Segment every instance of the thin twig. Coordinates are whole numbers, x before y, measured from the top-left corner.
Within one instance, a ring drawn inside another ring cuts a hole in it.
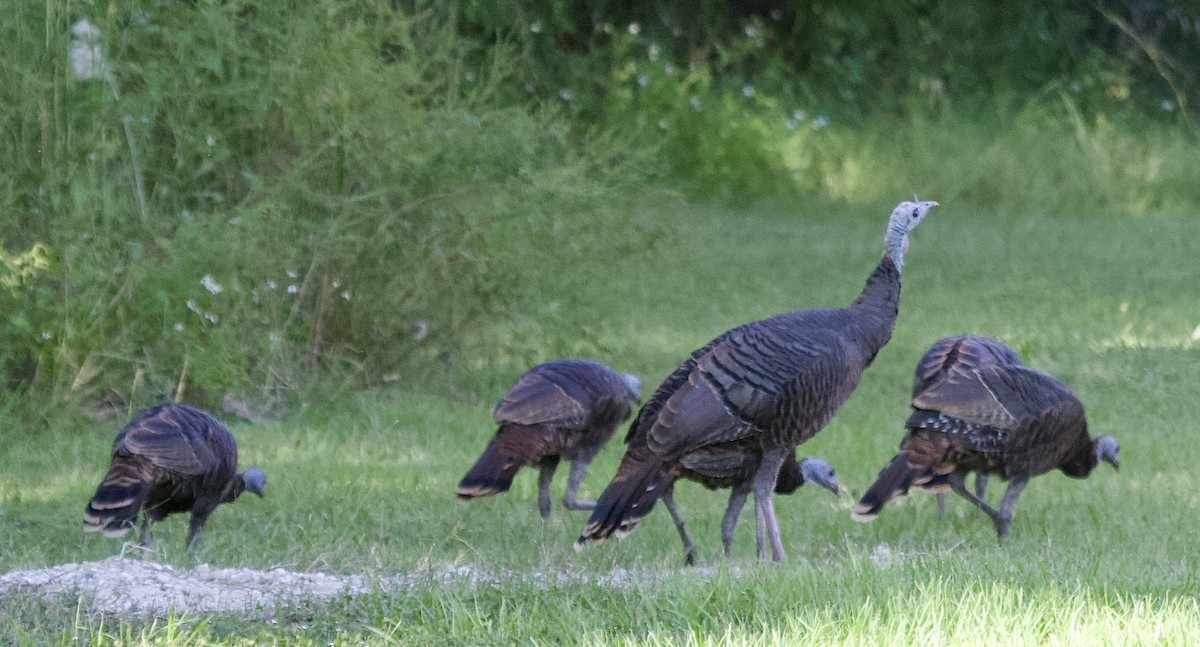
[[[174,399],[177,402],[182,401],[184,393],[189,365],[189,355],[185,353],[183,364],[178,382]]]
[[[132,128],[132,116],[124,115],[121,120],[130,154],[130,163],[134,181],[135,195],[137,199],[143,224],[148,220],[148,208],[145,193],[143,176],[139,152],[135,140]],[[114,76],[110,72],[106,74],[106,79],[109,83],[116,104],[119,111],[120,105],[120,95]]]

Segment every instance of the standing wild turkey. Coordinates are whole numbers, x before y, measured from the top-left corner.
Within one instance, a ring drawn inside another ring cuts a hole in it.
[[[751,486],[755,501],[758,558],[766,559],[765,538],[769,537],[774,561],[785,558],[772,498],[781,466],[798,444],[808,440],[826,424],[857,385],[860,375],[890,338],[898,312],[901,270],[910,232],[937,202],[901,202],[891,214],[884,239],[886,252],[854,303],[844,308],[793,311],[731,329],[697,350],[660,385],[651,400],[641,409],[627,436],[628,448],[611,483],[605,488],[576,546],[630,532],[685,469],[682,459],[706,447],[745,440],[753,448],[756,461]]]
[[[540,470],[538,484],[538,506],[542,518],[548,517],[551,505],[549,487],[560,458],[572,460],[563,504],[570,510],[593,509],[595,502],[578,500],[578,489],[591,461],[616,430],[631,414],[631,401],[640,401],[640,381],[633,374],[619,373],[602,363],[585,359],[560,359],[537,365],[521,376],[494,408],[492,418],[500,427],[484,452],[458,485],[457,494],[462,500],[506,492],[520,467],[537,465]]]
[[[971,335],[946,338],[935,343],[919,363],[912,405],[914,410],[905,423],[908,431],[900,452],[883,470],[852,511],[853,519],[866,522],[875,518],[887,501],[905,492],[914,485],[937,491],[949,487],[989,515],[1000,538],[1007,536],[1019,495],[1031,478],[1056,468],[1075,478],[1085,478],[1102,459],[1117,468],[1119,444],[1112,436],[1089,437],[1083,406],[1069,388],[1055,378],[1024,366],[1015,352],[997,340]],[[997,510],[963,486],[966,473],[993,474],[1010,481]]]
[[[86,508],[84,519],[84,532],[100,531],[111,537],[123,536],[132,527],[140,511],[143,515],[140,533],[141,546],[147,546],[149,522],[159,521],[171,513],[191,511],[186,544],[192,549],[208,518],[218,505],[234,501],[246,490],[264,496],[266,475],[255,466],[237,473],[238,454],[235,439],[225,426],[206,412],[182,403],[166,403],[141,411],[117,436],[113,445],[111,466]]]
[[[702,447],[683,456],[680,461],[681,469],[679,477],[695,481],[712,490],[730,488],[731,493],[721,527],[722,539],[725,557],[730,557],[734,533],[740,513],[751,490],[751,482],[761,460],[761,448],[751,439],[745,438],[734,442]],[[822,458],[807,457],[798,461],[794,451],[785,458],[773,491],[778,494],[791,494],[807,481],[825,488],[838,495],[839,488],[833,466]],[[696,547],[688,532],[674,500],[674,481],[662,495],[663,502],[674,522],[684,545],[686,565],[694,565],[696,557]]]

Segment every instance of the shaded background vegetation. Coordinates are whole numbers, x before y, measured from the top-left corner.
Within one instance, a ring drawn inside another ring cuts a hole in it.
[[[1045,212],[1117,217],[1195,210],[1200,194],[1194,179],[1200,12],[1191,4],[1150,0],[1115,2],[875,2],[461,0],[455,2],[319,1],[287,3],[145,0],[119,3],[16,0],[0,20],[0,194],[0,412],[53,423],[88,412],[128,409],[178,395],[214,407],[230,392],[259,412],[278,413],[321,393],[391,382],[415,391],[463,388],[464,365],[526,364],[557,354],[603,354],[589,331],[556,328],[539,277],[567,274],[583,260],[654,252],[668,228],[634,208],[646,191],[670,191],[671,200],[771,201],[807,217],[829,203],[866,204],[923,189],[985,213],[1029,201]],[[92,64],[73,68],[71,49],[93,53]]]

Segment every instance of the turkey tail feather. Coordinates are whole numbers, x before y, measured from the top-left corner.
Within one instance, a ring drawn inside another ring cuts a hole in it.
[[[529,426],[510,424],[503,426],[459,484],[457,488],[457,497],[464,499],[494,495],[508,491],[516,474],[522,466],[533,464],[542,458],[540,443],[535,440],[537,429]]]
[[[109,470],[86,507],[84,518],[84,532],[101,532],[110,537],[120,537],[132,528],[140,511],[150,494],[152,481],[138,463],[126,462],[116,462]]]
[[[886,466],[881,471],[875,482],[870,486],[857,505],[852,509],[851,516],[855,521],[864,522],[872,521],[880,512],[885,504],[892,499],[906,493],[913,483],[916,475],[910,467],[905,454],[901,453],[894,457],[890,463]]]
[[[629,533],[639,521],[647,515],[672,482],[673,476],[663,461],[645,447],[628,450],[618,467],[617,474],[598,499],[594,510],[576,543],[577,550],[590,541],[598,543],[615,534],[620,538]]]

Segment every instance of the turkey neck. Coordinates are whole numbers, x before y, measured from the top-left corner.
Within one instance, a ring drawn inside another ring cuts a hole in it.
[[[868,279],[860,295],[848,309],[853,314],[852,319],[856,333],[855,337],[862,342],[867,352],[868,364],[874,356],[890,339],[898,313],[901,287],[900,272],[890,255],[885,255]]]

